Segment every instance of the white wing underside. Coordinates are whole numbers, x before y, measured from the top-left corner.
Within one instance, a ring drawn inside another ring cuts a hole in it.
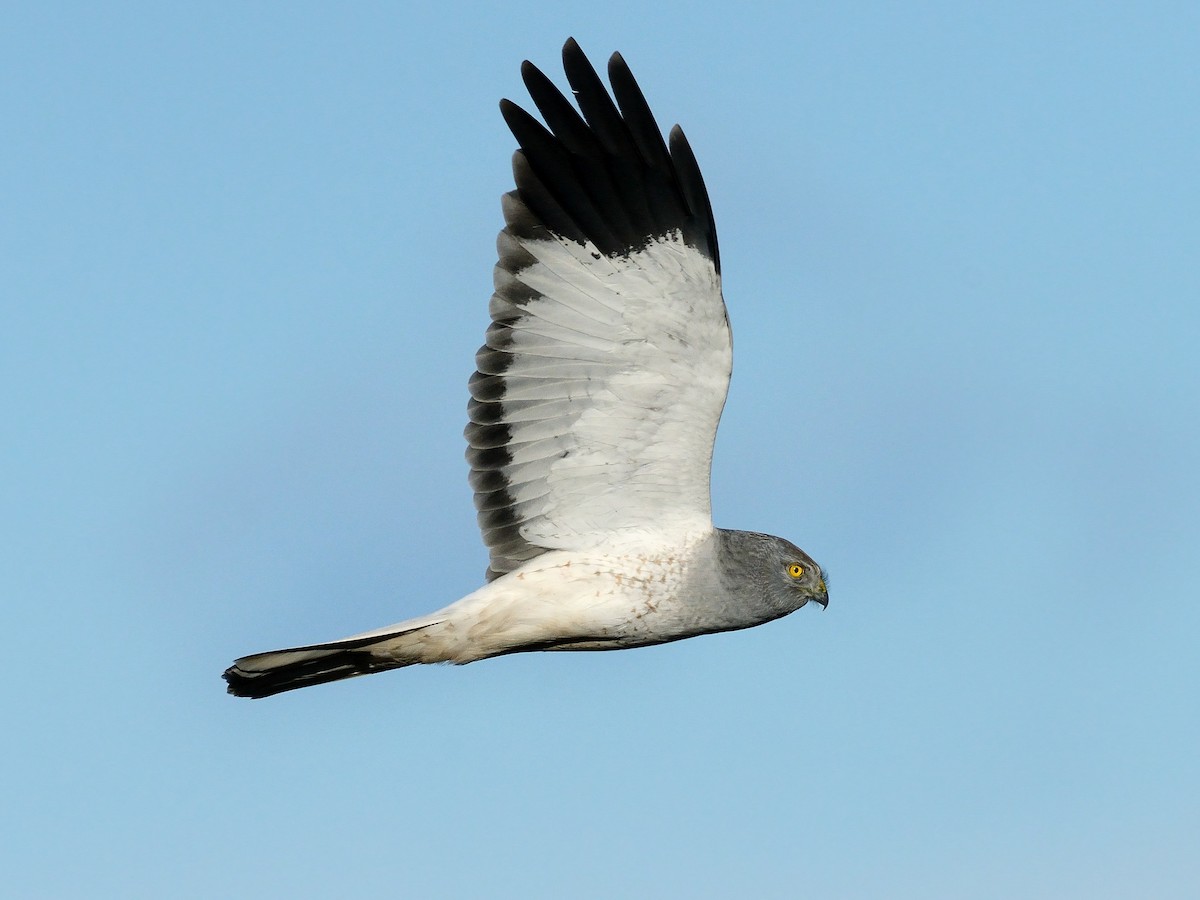
[[[500,233],[490,327],[476,361],[466,433],[480,527],[490,552],[489,579],[513,571],[548,550],[585,550],[628,539],[645,545],[711,530],[709,483],[713,443],[731,372],[731,339],[720,287],[718,250],[710,203],[694,155],[677,126],[667,144],[624,60],[615,54],[609,61],[611,97],[577,44],[569,40],[563,50],[564,67],[578,111],[531,62],[522,64],[522,77],[546,125],[506,100],[500,110],[521,147],[512,159],[516,189],[504,196],[505,229]]]
[[[523,252],[533,261],[514,274],[497,265],[491,317],[505,324],[503,348],[511,357],[504,372],[499,421],[508,427],[507,464],[500,468],[517,533],[527,544],[546,549],[586,549],[630,531],[665,535],[710,528],[710,472],[714,437],[727,392],[731,366],[731,338],[717,272],[711,260],[685,243],[678,231],[655,238],[631,253],[605,256],[594,246],[563,238],[521,239],[505,230],[498,241],[501,260]],[[516,304],[505,298],[520,292],[532,298]],[[505,204],[521,203],[510,194]]]

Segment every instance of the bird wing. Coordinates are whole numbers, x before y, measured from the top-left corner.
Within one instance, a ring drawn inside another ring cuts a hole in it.
[[[710,476],[713,444],[731,373],[731,335],[721,293],[716,233],[706,189],[689,145],[676,125],[668,148],[636,82],[619,53],[608,62],[615,103],[573,39],[563,49],[564,66],[582,116],[537,68],[526,60],[521,75],[548,128],[510,101],[501,101],[502,114],[520,145],[513,161],[516,190],[502,198],[506,225],[500,234],[490,324],[471,379],[467,452],[480,527],[490,552],[489,580],[550,549],[587,549],[620,533],[667,534],[711,525]]]

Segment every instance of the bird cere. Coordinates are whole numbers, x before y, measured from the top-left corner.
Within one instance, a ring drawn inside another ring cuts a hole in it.
[[[469,386],[468,460],[480,528],[491,557],[484,586],[437,612],[341,640],[242,657],[223,673],[231,694],[251,698],[415,664],[470,662],[511,653],[539,650],[611,650],[637,647],[760,625],[814,602],[828,605],[824,571],[803,551],[781,537],[715,528],[711,520],[710,479],[713,444],[732,369],[731,335],[721,291],[717,236],[707,192],[689,143],[676,125],[666,142],[623,57],[615,53],[607,65],[612,96],[573,39],[563,49],[564,68],[579,110],[529,61],[521,66],[525,84],[546,125],[509,100],[501,101],[501,113],[521,148],[513,156],[515,189],[504,196],[490,322]]]

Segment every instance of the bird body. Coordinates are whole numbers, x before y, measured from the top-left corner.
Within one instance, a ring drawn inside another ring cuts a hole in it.
[[[465,663],[524,650],[617,650],[753,626],[788,614],[811,600],[828,603],[823,570],[802,551],[781,537],[713,528],[709,490],[713,444],[732,369],[732,340],[722,295],[716,233],[706,190],[688,143],[676,125],[667,146],[634,79],[618,54],[608,64],[616,105],[577,44],[568,40],[562,57],[581,114],[527,61],[521,73],[549,129],[515,105],[502,100],[501,111],[521,146],[512,160],[517,189],[505,195],[488,329],[469,386],[467,453],[480,527],[491,557],[484,586],[437,612],[342,640],[242,657],[224,673],[231,693],[257,698],[317,683],[422,663]]]
[[[809,598],[772,589],[780,568],[772,564],[776,538],[758,533],[710,529],[652,545],[629,534],[589,552],[557,551],[546,553],[489,583],[438,612],[326,644],[258,654],[240,659],[226,674],[232,691],[249,696],[265,696],[307,685],[416,664],[443,663],[463,664],[501,655],[534,650],[616,650],[651,645],[705,634],[751,627],[792,612]],[[744,595],[741,603],[728,602],[731,588]],[[803,551],[789,545],[791,557],[808,560]],[[758,580],[757,591],[744,590]]]

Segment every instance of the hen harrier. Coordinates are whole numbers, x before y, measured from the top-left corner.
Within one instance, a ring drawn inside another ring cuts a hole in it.
[[[562,50],[566,74],[582,114],[527,60],[522,77],[547,127],[506,99],[501,114],[521,147],[512,158],[516,189],[504,196],[489,327],[469,385],[468,457],[480,528],[491,556],[486,585],[440,611],[342,640],[242,657],[223,674],[230,693],[255,699],[310,685],[422,663],[465,663],[509,653],[539,650],[610,650],[643,646],[757,625],[787,615],[811,601],[829,602],[823,570],[803,551],[777,536],[714,528],[709,507],[712,447],[731,372],[731,336],[721,292],[717,237],[707,192],[690,146],[677,125],[666,144],[639,87],[621,56],[614,53],[607,66],[615,103],[573,39]]]

